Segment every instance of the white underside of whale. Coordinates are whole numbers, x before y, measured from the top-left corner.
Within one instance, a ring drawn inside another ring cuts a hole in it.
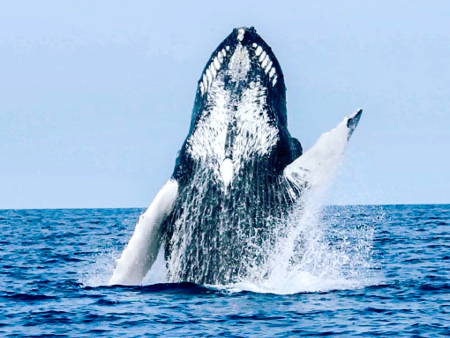
[[[153,264],[157,256],[160,245],[160,240],[161,226],[173,207],[175,201],[178,195],[178,183],[174,180],[169,180],[158,193],[149,207],[140,217],[133,234],[128,244],[124,250],[120,258],[116,262],[116,266],[113,275],[107,284],[111,285],[139,285]]]

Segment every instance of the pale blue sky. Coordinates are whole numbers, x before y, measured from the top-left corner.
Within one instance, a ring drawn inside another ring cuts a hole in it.
[[[364,114],[347,150],[345,162],[326,202],[336,204],[445,203],[450,203],[449,135],[450,121],[450,1],[438,1],[181,1],[168,4],[140,1],[117,2],[107,1],[24,1],[2,3],[0,10],[0,208],[119,207],[146,207],[171,174],[177,153],[188,131],[197,81],[210,54],[235,26],[253,26],[275,51],[284,72],[288,91],[288,115],[291,134],[299,138],[305,148],[310,147],[321,134],[335,126],[343,117],[358,107],[364,108]]]

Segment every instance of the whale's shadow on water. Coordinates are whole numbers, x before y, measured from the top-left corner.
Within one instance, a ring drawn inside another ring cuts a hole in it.
[[[194,283],[188,282],[182,282],[180,283],[160,283],[148,285],[128,286],[115,285],[111,286],[92,286],[80,285],[84,290],[101,291],[105,291],[118,290],[135,292],[140,293],[155,293],[178,294],[219,294],[222,292],[216,289]]]
[[[345,292],[349,290],[355,290],[355,292],[361,292],[364,288],[375,289],[386,287],[391,287],[391,285],[387,285],[378,280],[377,282],[373,281],[370,284],[362,285],[356,288],[330,288],[329,290],[305,291],[300,291],[292,293],[262,292],[247,290],[243,290],[235,288],[220,286],[214,286],[202,285],[190,282],[170,283],[161,283],[149,285],[131,286],[123,286],[119,285],[107,286],[87,286],[80,284],[81,289],[88,291],[103,291],[108,292],[112,291],[123,292],[130,292],[138,294],[173,294],[199,296],[226,297],[233,296],[237,297],[249,295],[260,295],[260,294],[286,297],[287,296],[294,296],[313,293],[318,294],[332,294],[341,292]]]

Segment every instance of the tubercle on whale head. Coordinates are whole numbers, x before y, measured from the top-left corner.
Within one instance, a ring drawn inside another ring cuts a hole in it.
[[[283,73],[277,59],[272,50],[267,44],[257,33],[254,27],[240,27],[233,30],[219,45],[214,51],[206,64],[198,82],[194,107],[192,116],[191,131],[207,104],[210,95],[213,90],[213,86],[218,80],[223,81],[224,88],[236,90],[258,79],[267,89],[267,99],[269,108],[274,112],[274,116],[282,127],[287,125],[286,106],[286,90]],[[237,74],[243,66],[244,60],[248,56],[248,71],[245,76],[233,78],[230,74]]]

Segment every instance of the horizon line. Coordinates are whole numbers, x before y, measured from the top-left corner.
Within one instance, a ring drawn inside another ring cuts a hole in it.
[[[51,208],[53,207],[47,208],[0,208],[0,211],[5,211],[12,210],[16,211],[25,210],[85,210],[108,209],[145,209],[149,207],[149,206],[145,207],[61,207]],[[368,206],[376,206],[380,207],[395,206],[427,206],[432,205],[441,206],[450,205],[450,203],[394,203],[390,204],[326,204],[322,206],[327,207],[334,207],[339,206],[343,207]]]

